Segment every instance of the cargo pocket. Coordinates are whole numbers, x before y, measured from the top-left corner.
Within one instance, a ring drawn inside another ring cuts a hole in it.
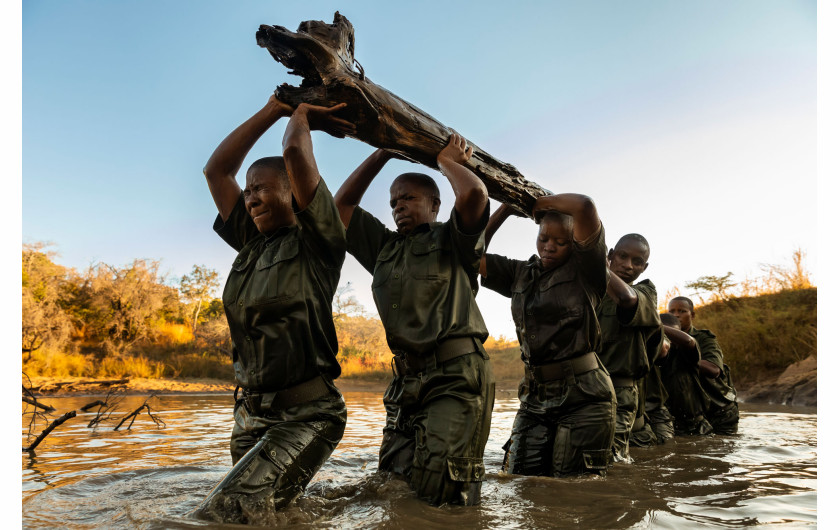
[[[485,470],[483,462],[481,458],[458,457],[447,457],[447,464],[449,477],[452,481],[459,482],[480,482],[484,480]]]
[[[602,450],[588,450],[582,451],[584,465],[587,471],[595,473],[605,473],[609,464],[611,461],[611,449],[604,449]]]

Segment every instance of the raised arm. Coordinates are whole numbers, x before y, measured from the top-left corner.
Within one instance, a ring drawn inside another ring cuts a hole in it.
[[[449,142],[437,156],[438,167],[443,175],[450,181],[455,197],[455,208],[462,226],[460,227],[467,233],[474,234],[483,229],[482,218],[488,203],[488,192],[483,182],[469,169],[463,165],[469,160],[473,152],[473,148],[467,145],[466,139],[454,132],[450,137]]]
[[[609,271],[609,278],[607,286],[607,294],[615,301],[619,308],[627,310],[634,310],[638,305],[638,296],[635,290],[632,288],[613,272]]]
[[[553,210],[570,215],[574,219],[573,237],[577,242],[585,241],[600,228],[600,220],[594,202],[588,196],[570,193],[559,194],[539,197],[536,201],[533,210],[534,214],[543,211]]]
[[[336,117],[334,113],[345,107],[347,103],[341,103],[329,108],[302,103],[293,112],[286,129],[283,140],[283,156],[289,176],[292,193],[296,200],[298,208],[304,209],[308,206],[315,194],[319,182],[321,178],[316,165],[311,138],[311,130],[322,130],[338,138],[342,138],[347,134],[355,133],[355,127],[352,123]]]
[[[492,238],[495,233],[509,216],[518,214],[516,210],[505,203],[502,203],[490,216],[485,232],[485,254]],[[486,277],[486,259],[485,255],[482,255],[479,272],[482,277]]]
[[[680,346],[687,347],[687,348],[696,349],[697,342],[692,336],[674,327],[668,326],[663,326],[664,332],[671,342]],[[699,351],[698,353],[698,361],[699,359]]]
[[[389,160],[396,156],[392,153],[378,148],[354,170],[333,196],[343,224],[348,227],[355,208],[360,202],[364,194],[372,181],[378,174]]]
[[[241,189],[235,179],[236,175],[249,151],[260,137],[275,123],[281,118],[292,114],[293,110],[291,106],[272,96],[263,108],[229,134],[219,145],[210,157],[203,170],[212,196],[222,220],[226,222],[241,193]]]

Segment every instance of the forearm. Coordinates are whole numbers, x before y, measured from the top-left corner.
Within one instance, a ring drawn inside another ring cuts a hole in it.
[[[269,101],[264,107],[229,134],[219,145],[212,154],[205,166],[203,171],[215,203],[222,217],[226,219],[232,209],[240,191],[235,179],[236,175],[249,151],[260,137],[275,123],[281,118],[290,114],[288,105],[282,104],[272,96]]]
[[[696,340],[690,335],[680,330],[670,326],[663,326],[665,335],[674,343],[680,346],[696,349]]]
[[[485,253],[487,250],[491,240],[495,233],[508,218],[513,214],[514,210],[509,205],[502,203],[490,216],[485,232]]]
[[[576,241],[585,241],[600,228],[600,222],[595,205],[591,198],[585,195],[569,193],[538,197],[534,206],[534,212],[552,210],[571,215],[574,221],[574,232],[573,236]]]
[[[635,290],[628,285],[620,278],[615,274],[609,271],[609,280],[607,286],[607,293],[610,298],[614,300],[619,307],[625,309],[635,309],[638,304],[638,296]]]
[[[449,181],[455,196],[455,203],[454,207],[459,216],[463,229],[468,233],[475,233],[484,228],[481,223],[483,215],[488,203],[488,194],[484,183],[468,168],[449,158],[438,157],[438,166],[441,172]]]
[[[303,209],[308,206],[315,194],[320,178],[314,155],[309,121],[305,109],[299,108],[292,115],[286,128],[283,139],[283,155],[289,178],[292,193],[296,200],[299,208]]]
[[[700,373],[705,376],[711,378],[717,378],[720,374],[720,369],[713,363],[709,361],[705,360],[699,360],[698,366]]]
[[[364,194],[373,180],[393,156],[388,152],[379,148],[363,161],[344,182],[336,193],[334,199],[343,223],[347,227],[350,221],[354,208],[359,205]]]

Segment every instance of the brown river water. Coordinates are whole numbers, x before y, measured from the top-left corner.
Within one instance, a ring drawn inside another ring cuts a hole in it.
[[[741,404],[740,434],[733,436],[681,437],[663,447],[630,450],[634,464],[615,464],[606,476],[557,479],[500,474],[503,451],[518,405],[515,393],[498,392],[485,459],[488,472],[479,507],[432,507],[414,498],[404,482],[375,474],[384,413],[379,392],[346,392],[348,419],[344,439],[301,498],[277,514],[266,515],[265,525],[307,528],[441,528],[452,529],[493,528],[655,528],[738,527],[769,524],[795,528],[817,525],[817,410]],[[240,525],[217,525],[189,518],[190,513],[230,467],[228,443],[232,422],[232,395],[179,395],[158,397],[150,402],[167,426],[158,430],[145,413],[130,430],[113,431],[114,422],[93,430],[86,427],[93,414],[83,414],[59,427],[39,445],[36,456],[22,455],[23,523],[24,528],[236,528]],[[44,399],[62,413],[94,400],[88,396]],[[134,410],[145,397],[126,397],[119,410]]]

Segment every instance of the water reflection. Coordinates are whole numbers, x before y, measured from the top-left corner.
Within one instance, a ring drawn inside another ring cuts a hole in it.
[[[371,392],[347,392],[348,421],[344,439],[303,496],[291,506],[266,520],[266,524],[322,528],[544,528],[576,525],[592,528],[684,528],[688,525],[737,527],[760,524],[785,524],[798,527],[816,524],[816,411],[743,406],[739,435],[677,439],[668,445],[646,449],[633,448],[634,464],[616,464],[605,478],[590,476],[562,479],[501,475],[502,453],[518,404],[514,394],[498,394],[485,459],[488,471],[481,506],[433,508],[415,499],[406,483],[376,474],[376,463],[384,416],[379,394]],[[40,445],[35,456],[22,455],[24,527],[226,528],[186,518],[229,468],[228,440],[232,422],[230,396],[162,396],[154,406],[168,426],[159,431],[147,416],[138,419],[131,431],[114,431],[107,425],[91,431],[84,414],[60,427]],[[88,397],[47,400],[60,411],[73,409],[89,401]],[[126,398],[122,408],[133,409],[145,398]]]

